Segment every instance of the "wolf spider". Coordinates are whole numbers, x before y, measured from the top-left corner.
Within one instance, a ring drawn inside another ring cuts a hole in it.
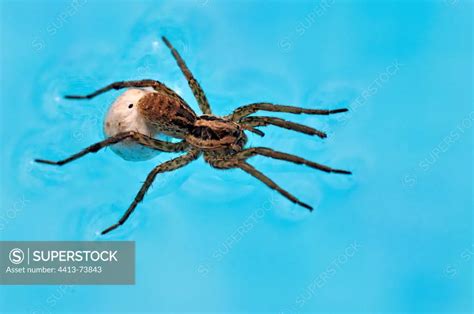
[[[144,87],[153,89],[139,95],[127,108],[132,108],[134,104],[138,113],[144,120],[147,127],[152,132],[151,136],[132,130],[120,132],[88,147],[66,159],[55,161],[36,159],[36,162],[60,166],[73,161],[89,153],[94,153],[108,146],[127,141],[162,152],[181,152],[185,154],[158,165],[151,171],[130,206],[117,223],[104,230],[101,234],[105,234],[124,224],[140,202],[156,177],[160,173],[172,171],[185,166],[203,154],[205,161],[213,167],[219,169],[239,168],[256,178],[294,203],[311,210],[311,206],[302,202],[247,162],[249,158],[259,155],[305,165],[328,173],[351,174],[351,172],[332,168],[297,156],[263,147],[245,148],[247,137],[244,131],[252,132],[264,137],[263,132],[255,128],[272,125],[322,138],[326,137],[326,133],[304,125],[269,116],[249,116],[258,111],[282,112],[296,114],[330,115],[347,111],[347,109],[324,110],[320,109],[310,109],[262,102],[249,104],[235,109],[231,114],[221,117],[212,114],[207,98],[199,83],[194,77],[177,51],[166,38],[162,37],[163,41],[170,50],[177,64],[184,75],[203,115],[198,116],[178,94],[159,81],[149,79],[114,82],[90,94],[81,96],[75,95],[64,96],[68,99],[90,99],[108,91],[130,88],[126,91],[144,91]],[[178,142],[162,141],[154,137],[158,132],[182,140]]]

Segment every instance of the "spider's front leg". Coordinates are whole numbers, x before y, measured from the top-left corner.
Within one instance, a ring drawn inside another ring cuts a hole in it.
[[[256,147],[252,148],[248,148],[236,153],[229,158],[225,159],[210,156],[206,156],[207,162],[216,168],[221,169],[239,168],[266,184],[269,187],[277,191],[282,195],[291,201],[310,210],[314,209],[311,206],[300,201],[294,196],[282,188],[265,175],[246,162],[246,160],[254,156],[259,155],[305,165],[323,171],[331,173],[347,174],[351,174],[351,172],[344,170],[336,169],[317,163],[305,159],[298,156],[277,151],[264,147]]]
[[[252,117],[247,117],[240,119],[238,123],[244,127],[252,127],[265,126],[272,125],[299,132],[310,135],[315,135],[321,138],[325,138],[328,136],[323,132],[308,126],[296,123],[275,117],[255,116],[250,116]]]
[[[101,234],[105,234],[115,229],[124,223],[129,217],[133,212],[138,204],[143,200],[144,196],[151,185],[155,179],[158,173],[167,172],[175,170],[184,166],[188,164],[199,157],[200,152],[196,150],[191,150],[186,154],[178,157],[163,163],[155,167],[148,175],[146,179],[141,188],[137,194],[134,200],[127,210],[119,220],[116,224],[113,225],[101,232]]]
[[[235,154],[236,159],[245,160],[254,156],[259,155],[281,160],[292,162],[292,163],[305,165],[325,172],[332,173],[344,174],[348,175],[353,174],[349,171],[345,170],[337,169],[321,164],[311,161],[295,155],[277,151],[264,147],[255,147],[251,148],[245,149]]]
[[[140,144],[149,148],[165,152],[177,152],[184,151],[188,145],[184,141],[176,143],[167,142],[159,140],[153,138],[137,132],[133,131],[128,131],[116,135],[94,144],[67,158],[62,160],[57,161],[53,161],[41,159],[35,159],[35,162],[53,165],[61,166],[68,163],[80,158],[89,153],[95,153],[100,150],[108,146],[118,143],[127,139],[133,140]]]
[[[261,110],[273,112],[280,112],[296,114],[303,114],[326,115],[341,113],[349,110],[345,108],[331,110],[321,109],[310,109],[306,108],[283,105],[274,104],[270,103],[265,103],[255,103],[243,106],[236,109],[229,115],[225,117],[233,121],[237,121],[242,118]]]
[[[215,159],[211,157],[206,158],[208,163],[215,168],[220,169],[226,169],[239,168],[246,172],[265,184],[270,188],[278,192],[283,196],[292,202],[308,209],[312,212],[313,207],[301,201],[293,195],[281,187],[276,183],[264,174],[256,169],[241,158],[235,155],[229,159]]]

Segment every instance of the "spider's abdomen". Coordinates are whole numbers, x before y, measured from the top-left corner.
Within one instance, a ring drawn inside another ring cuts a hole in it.
[[[194,146],[205,149],[217,149],[228,148],[237,151],[241,150],[247,141],[247,137],[241,128],[237,123],[213,116],[207,115],[203,115],[197,119],[191,132],[186,138],[187,142]]]
[[[170,90],[168,91],[164,91],[154,92],[146,95],[141,98],[138,103],[138,109],[147,122],[159,131],[167,135],[179,138],[183,138],[192,131],[197,117],[191,108],[186,103],[183,99]]]

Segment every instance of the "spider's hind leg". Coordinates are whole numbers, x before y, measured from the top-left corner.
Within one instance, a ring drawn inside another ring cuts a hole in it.
[[[164,88],[164,84],[158,81],[149,79],[142,79],[144,80],[121,81],[112,83],[89,94],[85,95],[65,95],[64,98],[69,99],[90,99],[95,97],[103,93],[107,92],[111,90],[117,90],[125,88],[131,88],[133,87],[138,88],[151,87],[155,89]]]
[[[35,162],[52,165],[61,166],[80,158],[90,153],[95,153],[104,148],[118,143],[128,139],[132,140],[143,146],[160,151],[171,152],[175,152],[184,151],[187,145],[185,142],[172,143],[159,140],[134,131],[129,131],[127,132],[123,132],[96,143],[65,159],[57,161],[53,161],[41,159],[35,159]]]

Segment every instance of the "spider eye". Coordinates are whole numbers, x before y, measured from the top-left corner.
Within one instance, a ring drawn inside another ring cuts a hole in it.
[[[133,106],[133,104],[129,104],[128,107],[129,108],[131,109]]]

